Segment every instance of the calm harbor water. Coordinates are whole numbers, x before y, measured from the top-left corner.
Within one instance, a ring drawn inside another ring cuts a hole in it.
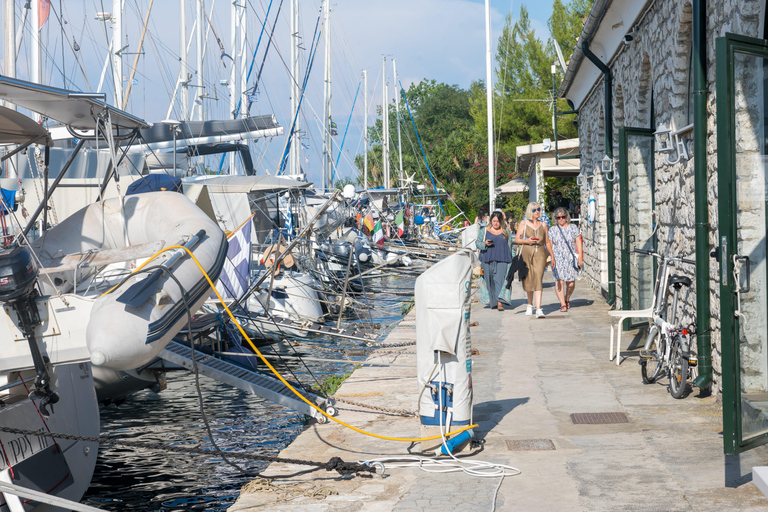
[[[241,473],[217,456],[192,455],[102,446],[92,483],[82,502],[107,510],[120,511],[224,511],[238,498],[240,488],[252,478]],[[200,411],[194,376],[186,371],[168,375],[168,388],[159,394],[143,391],[131,397],[118,407],[113,405],[101,408],[101,433],[106,439],[212,448]],[[222,451],[245,452],[275,456],[305,428],[304,416],[250,394],[201,376],[200,383],[205,411],[216,443]],[[388,292],[413,290],[414,277],[387,277],[371,283],[387,289],[376,297],[375,306],[371,312],[373,321],[387,327],[403,317],[402,302],[408,299]],[[337,363],[306,362],[309,369],[294,365],[292,371],[305,383],[313,382],[310,372],[320,381],[327,375],[351,371],[352,366],[341,361]],[[319,347],[360,348],[360,343],[343,340],[324,339],[311,341]],[[344,356],[302,346],[296,350],[302,355],[333,360]],[[254,472],[263,469],[268,464],[234,460],[243,470]]]

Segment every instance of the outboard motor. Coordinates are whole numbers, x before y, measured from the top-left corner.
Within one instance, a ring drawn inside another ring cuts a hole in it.
[[[50,378],[47,367],[35,335],[35,328],[41,323],[36,302],[38,292],[35,287],[39,270],[28,247],[24,247],[14,244],[0,249],[0,301],[11,306],[18,316],[22,332],[28,341],[37,376],[35,383],[35,390],[30,393],[29,398],[33,400],[40,400],[39,409],[45,417],[50,416],[46,406],[59,402],[59,395],[50,389]]]

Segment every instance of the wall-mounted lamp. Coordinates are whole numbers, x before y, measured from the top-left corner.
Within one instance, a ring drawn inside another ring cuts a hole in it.
[[[618,175],[618,172],[614,160],[607,155],[606,154],[601,161],[599,166],[600,172],[605,177],[607,181],[613,182]],[[609,178],[609,174],[611,175]]]
[[[588,191],[591,187],[591,182],[589,181],[589,177],[585,175],[585,170],[582,168],[579,174],[577,175],[576,180],[577,186],[582,187],[586,186]]]
[[[688,125],[678,130],[673,131],[674,125],[669,129],[663,122],[654,133],[656,144],[656,151],[667,154],[665,158],[666,162],[671,165],[677,163],[682,159],[688,160],[689,156],[685,138],[683,134],[693,128],[693,124]],[[677,155],[673,160],[671,157],[671,153],[676,151]]]

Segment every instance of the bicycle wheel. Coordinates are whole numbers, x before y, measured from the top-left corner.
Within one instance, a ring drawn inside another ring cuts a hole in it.
[[[671,341],[671,350],[669,370],[670,393],[674,399],[681,399],[685,394],[687,386],[688,370],[688,360],[683,355],[680,336],[676,334]]]
[[[650,357],[641,359],[640,361],[642,381],[646,384],[652,384],[660,377],[665,349],[664,337],[657,330],[649,348]]]

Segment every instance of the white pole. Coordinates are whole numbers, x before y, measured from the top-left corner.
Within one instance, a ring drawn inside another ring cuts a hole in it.
[[[493,94],[492,71],[492,48],[491,29],[490,6],[490,0],[485,0],[486,26],[486,76],[487,122],[488,152],[489,206],[489,213],[495,209],[495,171],[493,141]]]
[[[240,102],[241,106],[240,111],[240,117],[245,118],[249,116],[248,108],[247,87],[247,26],[246,7],[244,2],[238,6],[240,10],[239,17],[240,41],[240,95]]]
[[[112,11],[113,32],[112,37],[112,65],[114,93],[114,105],[121,105],[123,96],[123,87],[122,80],[123,74],[122,57],[122,53],[117,53],[122,47],[122,11],[121,0],[113,0]],[[33,20],[34,26],[37,26],[37,21]],[[33,2],[34,6],[38,2]]]
[[[367,100],[368,78],[368,74],[367,70],[363,70],[364,103],[364,178],[364,187],[367,191],[368,187],[368,114]]]
[[[382,166],[383,176],[383,184],[384,188],[389,188],[389,173],[388,150],[388,120],[387,97],[386,66],[386,57],[383,57],[382,74],[382,147],[382,158],[383,162]]]
[[[392,59],[393,67],[393,81],[395,93],[396,114],[397,126],[398,142],[399,164],[399,179],[403,180],[403,161],[402,156],[401,133],[399,110],[399,102],[400,90],[397,75],[395,58]]]
[[[19,24],[19,28],[16,33],[16,54],[15,58],[18,58],[19,53],[21,44],[23,39],[24,29],[30,8],[28,3],[23,9],[21,23]]]
[[[331,132],[332,113],[331,104],[331,34],[330,9],[330,0],[326,0],[324,4],[325,18],[325,60],[324,83],[324,96],[323,127],[323,181],[324,189],[328,190],[332,187],[331,178],[331,162],[332,154],[331,143],[332,145]]]
[[[3,14],[3,27],[5,38],[4,47],[4,67],[3,71],[5,75],[12,78],[16,78],[16,49],[15,45],[16,35],[15,0],[5,0]],[[4,103],[7,107],[15,110],[15,106],[9,103]]]
[[[196,39],[197,61],[196,65],[197,71],[197,90],[195,95],[198,100],[193,108],[197,108],[197,118],[200,122],[204,120],[204,113],[202,97],[204,93],[204,81],[203,68],[204,58],[203,31],[204,9],[204,0],[197,1],[196,16]]]
[[[230,92],[230,115],[234,120],[236,108],[236,101],[238,97],[236,77],[237,55],[236,56],[237,40],[237,2],[232,0],[231,9],[231,15],[230,50],[234,56],[233,62],[231,62],[230,75],[230,82],[229,86]],[[236,170],[234,153],[230,153],[229,158],[229,173],[234,176]]]
[[[289,165],[289,175],[300,175],[300,165],[301,145],[299,131],[299,117],[298,113],[299,103],[299,50],[299,11],[298,0],[291,0],[290,9],[291,52],[290,55],[291,70],[290,95],[291,107],[290,111],[295,121],[293,134],[291,143]]]
[[[31,54],[30,58],[31,72],[31,82],[41,84],[41,50],[39,24],[39,3],[35,0],[32,5],[30,24],[30,29],[32,37],[30,38]],[[42,118],[39,114],[35,113],[33,118],[39,123]]]
[[[189,121],[188,107],[189,109],[188,88],[188,66],[186,49],[187,45],[186,34],[187,30],[186,15],[186,0],[180,0],[179,24],[180,40],[179,38],[180,60],[180,73],[179,71],[180,89],[181,119],[185,121]]]

